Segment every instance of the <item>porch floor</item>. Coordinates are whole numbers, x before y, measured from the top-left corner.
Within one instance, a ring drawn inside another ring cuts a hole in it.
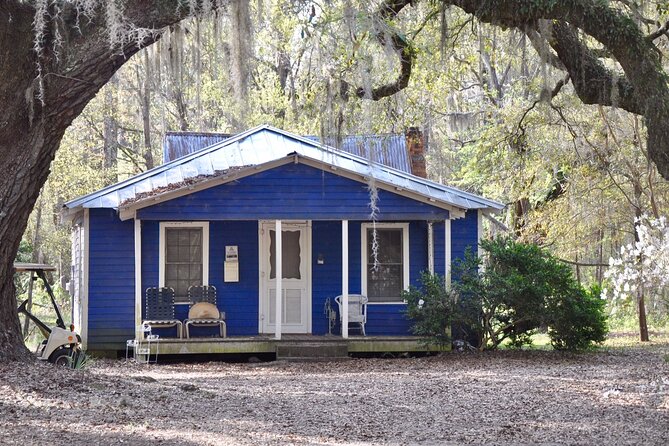
[[[202,337],[185,339],[173,338],[161,338],[150,343],[146,342],[145,346],[150,348],[151,354],[169,355],[192,354],[228,354],[251,353],[277,353],[278,349],[293,346],[315,347],[322,346],[326,349],[335,345],[345,346],[347,353],[391,353],[441,351],[438,347],[426,345],[420,342],[420,338],[413,336],[351,336],[347,339],[333,335],[283,334],[281,340],[277,340],[271,335],[243,336],[234,336],[223,338]]]

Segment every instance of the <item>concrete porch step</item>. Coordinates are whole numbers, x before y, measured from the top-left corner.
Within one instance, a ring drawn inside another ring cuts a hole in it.
[[[304,360],[335,359],[348,358],[348,344],[345,342],[335,342],[329,341],[327,342],[281,342],[276,344],[276,351],[277,359]]]

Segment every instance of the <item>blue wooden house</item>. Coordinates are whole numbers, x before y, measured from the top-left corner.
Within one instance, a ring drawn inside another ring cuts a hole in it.
[[[89,351],[124,350],[127,339],[140,338],[147,288],[169,286],[176,291],[176,318],[186,319],[190,305],[186,292],[190,285],[214,285],[217,290],[217,306],[226,313],[227,338],[210,338],[206,328],[189,339],[177,339],[173,331],[161,334],[161,353],[273,352],[280,341],[333,338],[346,342],[350,351],[411,350],[410,323],[405,317],[401,291],[417,281],[422,271],[432,271],[450,277],[451,264],[470,247],[476,251],[484,214],[501,210],[502,204],[428,180],[396,168],[271,127],[265,125],[234,136],[226,135],[212,145],[169,159],[163,165],[65,204],[65,214],[73,223],[73,265],[71,289],[74,298],[73,318]],[[325,304],[341,294],[345,306],[349,293],[368,296],[366,336],[349,336],[348,324],[337,328],[337,337],[327,337],[330,322],[324,312]]]

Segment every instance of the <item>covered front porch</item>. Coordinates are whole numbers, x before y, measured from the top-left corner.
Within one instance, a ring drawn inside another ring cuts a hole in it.
[[[410,335],[410,323],[404,314],[405,305],[399,291],[417,283],[421,272],[428,271],[449,276],[451,220],[411,220],[375,223],[358,220],[311,220],[175,221],[135,220],[135,224],[135,339],[141,341],[145,335],[141,329],[147,300],[143,290],[153,286],[170,286],[165,253],[170,250],[168,231],[197,232],[198,263],[202,252],[203,285],[215,286],[218,291],[217,307],[226,314],[228,339],[210,338],[217,330],[195,332],[190,339],[177,339],[174,329],[158,331],[161,345],[169,345],[170,351],[190,353],[192,349],[217,350],[221,353],[255,352],[259,347],[265,352],[274,352],[276,345],[266,345],[266,340],[281,341],[288,334],[294,342],[296,335],[316,335],[319,341],[345,340],[361,333],[360,327],[347,321],[349,295],[369,294],[367,333],[370,342],[352,344],[349,351],[417,351],[422,348]],[[378,232],[381,241],[380,256],[392,271],[380,269],[375,278],[371,277],[373,232]],[[174,306],[176,319],[187,319],[191,302],[181,301]],[[376,338],[389,338],[411,344],[374,345]],[[229,246],[234,246],[235,259],[229,260],[227,253]],[[179,343],[194,345],[180,348]],[[341,308],[334,301],[339,296]],[[329,307],[335,315],[327,315]]]

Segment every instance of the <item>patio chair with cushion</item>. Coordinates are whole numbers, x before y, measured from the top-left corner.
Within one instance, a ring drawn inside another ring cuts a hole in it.
[[[358,324],[361,332],[363,336],[366,336],[365,330],[365,326],[367,318],[367,309],[368,299],[366,296],[357,294],[349,294],[348,303],[348,324]],[[335,297],[335,301],[338,305],[341,324],[343,324],[343,320],[342,316],[343,312],[342,305],[342,295]]]
[[[173,289],[168,287],[159,288],[155,287],[151,287],[146,289],[145,300],[145,318],[142,323],[143,325],[151,327],[164,328],[176,327],[178,339],[182,337],[182,321],[175,319],[174,307],[175,293]]]
[[[190,327],[193,326],[218,326],[220,337],[227,337],[227,329],[225,319],[225,312],[221,312],[216,305],[216,288],[213,286],[191,286],[188,290],[188,298],[192,305],[189,311],[188,318],[184,321],[186,338],[190,338]]]

